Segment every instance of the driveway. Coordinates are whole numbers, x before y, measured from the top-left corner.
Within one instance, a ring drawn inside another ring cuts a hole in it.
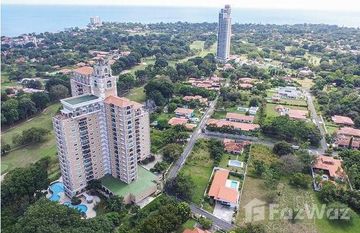
[[[220,219],[221,219],[227,222],[231,223],[234,212],[234,208],[228,207],[226,207],[218,203],[216,203],[215,206],[213,213],[213,215]]]

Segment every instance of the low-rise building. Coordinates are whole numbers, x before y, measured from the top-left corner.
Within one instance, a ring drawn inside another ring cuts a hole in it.
[[[306,120],[307,118],[308,112],[307,110],[293,109],[287,108],[281,105],[279,105],[275,107],[275,110],[282,116],[289,116],[290,119],[295,120]]]
[[[194,95],[196,96],[184,96],[183,99],[184,101],[189,102],[195,100],[199,101],[202,104],[207,105],[208,103],[208,99],[203,97],[199,95]]]
[[[303,94],[302,91],[297,89],[297,87],[287,86],[285,87],[281,87],[277,88],[277,94],[283,98],[292,99],[298,99],[303,98]]]
[[[226,116],[226,120],[236,122],[251,123],[253,122],[255,117],[254,116],[246,115],[235,113],[227,113]]]
[[[225,127],[230,127],[235,129],[249,132],[250,131],[254,131],[260,128],[260,125],[256,124],[252,124],[246,123],[236,122],[228,121],[224,119],[209,119],[207,122],[207,126],[214,126],[218,128]]]
[[[236,207],[238,206],[239,194],[238,190],[239,186],[239,182],[237,181],[228,179],[230,174],[229,170],[218,168],[219,169],[214,169],[214,173],[211,185],[208,192],[208,196],[213,199],[217,202],[223,205],[235,208]]]
[[[182,118],[175,117],[171,118],[168,122],[168,124],[172,126],[179,125],[186,125],[184,124],[188,123],[188,119],[186,118]]]
[[[182,232],[185,233],[211,233],[211,232],[207,230],[203,230],[199,228],[195,227],[195,228],[191,230],[192,229],[186,229]]]
[[[179,117],[183,117],[188,118],[188,119],[193,117],[194,115],[194,111],[193,109],[183,108],[177,108],[175,111],[176,116]]]
[[[239,86],[240,89],[249,89],[253,88],[253,85],[251,84],[244,83],[240,83]]]
[[[328,176],[331,180],[335,180],[338,179],[343,180],[345,177],[345,173],[342,167],[342,161],[329,156],[327,156],[321,155],[317,157],[315,162],[312,168],[315,173],[323,173]]]
[[[331,117],[332,121],[336,124],[346,126],[354,126],[354,123],[352,119],[348,117],[345,116],[335,115]]]
[[[251,142],[247,141],[236,142],[235,140],[229,139],[224,139],[224,150],[229,153],[236,154],[241,154],[246,146],[251,144]]]
[[[252,115],[256,115],[257,111],[258,111],[259,107],[251,106],[248,111],[249,114]]]

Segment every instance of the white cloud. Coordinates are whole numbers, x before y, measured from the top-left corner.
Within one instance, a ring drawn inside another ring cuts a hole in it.
[[[95,5],[134,5],[169,6],[212,7],[217,7],[219,8],[225,4],[230,4],[234,7],[239,8],[278,9],[295,9],[318,10],[345,11],[360,11],[360,0],[130,0],[65,0],[54,0],[50,2],[49,0],[3,0],[3,3],[8,4],[64,4]]]

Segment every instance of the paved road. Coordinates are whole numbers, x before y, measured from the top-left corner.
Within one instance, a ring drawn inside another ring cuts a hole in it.
[[[213,225],[215,228],[224,230],[228,231],[236,227],[236,226],[223,220],[216,217],[212,214],[204,210],[193,204],[190,204],[190,208],[193,214],[200,215],[201,215],[212,221]]]
[[[327,148],[327,144],[325,138],[326,134],[324,129],[322,125],[323,123],[321,119],[318,115],[317,116],[316,110],[314,105],[312,96],[308,90],[304,90],[305,94],[307,98],[307,102],[309,111],[310,111],[311,117],[313,121],[319,129],[321,134],[322,138],[320,142],[320,147],[318,151],[321,154],[325,152]],[[321,121],[322,123],[320,123]]]
[[[207,121],[213,112],[218,98],[217,96],[215,100],[211,102],[209,107],[203,116],[198,126],[192,135],[181,156],[180,157],[173,165],[168,173],[167,179],[170,179],[175,178],[184,164],[187,158],[191,152],[196,142],[196,141],[201,133],[201,131],[205,126]]]

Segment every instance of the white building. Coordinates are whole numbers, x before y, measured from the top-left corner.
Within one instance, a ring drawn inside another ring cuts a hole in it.
[[[225,63],[229,58],[230,54],[231,34],[231,18],[230,13],[231,15],[231,10],[230,5],[225,5],[225,8],[221,9],[219,14],[218,31],[217,55],[217,58],[220,62]]]

